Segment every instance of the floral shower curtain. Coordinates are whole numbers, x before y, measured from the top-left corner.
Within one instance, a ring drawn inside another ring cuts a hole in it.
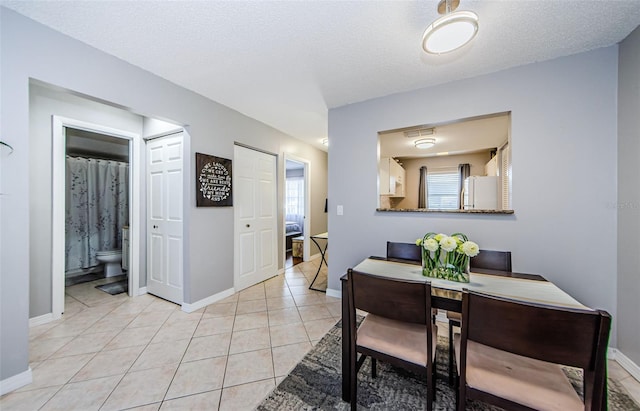
[[[127,163],[108,160],[67,156],[66,163],[66,249],[65,259],[67,271],[93,267],[99,264],[96,258],[96,252],[100,250],[120,249],[122,242],[122,227],[128,224],[128,179],[129,167]]]

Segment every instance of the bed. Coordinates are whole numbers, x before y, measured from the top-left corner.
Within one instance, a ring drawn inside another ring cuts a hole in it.
[[[290,221],[285,221],[285,231],[286,241],[285,248],[287,252],[292,251],[292,238],[302,235],[302,229],[298,223]]]

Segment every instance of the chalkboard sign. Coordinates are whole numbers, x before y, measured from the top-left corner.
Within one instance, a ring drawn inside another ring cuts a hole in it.
[[[232,206],[232,161],[230,160],[200,153],[196,153],[196,204],[198,207],[209,206]]]

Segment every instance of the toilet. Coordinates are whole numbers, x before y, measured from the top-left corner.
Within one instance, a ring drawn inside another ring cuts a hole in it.
[[[105,250],[97,251],[96,256],[98,261],[104,264],[104,271],[105,277],[114,277],[112,276],[124,275],[121,268],[122,254],[122,250]]]

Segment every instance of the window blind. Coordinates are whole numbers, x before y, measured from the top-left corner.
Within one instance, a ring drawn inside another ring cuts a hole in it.
[[[459,199],[458,186],[459,188],[459,173],[456,167],[448,167],[441,169],[432,171],[428,171],[427,175],[428,195],[428,209],[458,209]]]
[[[500,152],[501,156],[501,170],[500,170],[502,185],[502,210],[511,210],[511,169],[510,148],[508,144],[501,148]]]

